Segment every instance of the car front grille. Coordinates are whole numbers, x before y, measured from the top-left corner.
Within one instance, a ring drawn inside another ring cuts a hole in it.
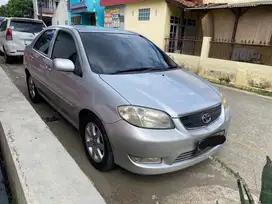
[[[195,158],[195,157],[199,156],[204,153],[207,152],[213,148],[211,147],[207,147],[206,149],[202,150],[195,149],[195,150],[187,152],[181,154],[175,159],[174,163],[176,163],[191,159]]]
[[[186,116],[180,117],[180,120],[186,129],[198,128],[201,127],[206,126],[210,124],[216,120],[217,119],[218,119],[221,114],[221,104],[209,109],[208,109],[195,113],[191,114]],[[202,116],[205,114],[209,114],[211,118],[209,122],[208,123],[204,123],[202,119]]]

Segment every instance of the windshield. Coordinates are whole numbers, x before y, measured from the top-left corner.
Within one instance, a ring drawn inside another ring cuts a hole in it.
[[[26,21],[20,21],[12,20],[10,23],[10,28],[15,31],[23,32],[36,33],[41,32],[45,26],[42,22]]]
[[[152,43],[146,39],[138,35],[132,34],[108,33],[91,33],[80,33],[82,40],[90,65],[94,72],[102,74],[110,74],[119,73],[125,71],[133,70],[134,71],[148,69],[168,69],[176,66],[176,65],[171,58],[159,49]]]

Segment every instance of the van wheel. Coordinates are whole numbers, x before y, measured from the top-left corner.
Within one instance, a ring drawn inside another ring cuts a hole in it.
[[[28,91],[30,99],[33,103],[37,103],[41,102],[41,97],[37,90],[37,88],[36,88],[32,77],[30,76],[32,75],[28,75],[27,78],[27,83]]]
[[[82,126],[81,130],[81,134],[86,154],[89,160],[93,166],[97,169],[101,171],[108,171],[114,168],[114,159],[113,154],[109,140],[105,130],[102,123],[97,118],[89,116],[86,116],[86,118],[83,118]]]

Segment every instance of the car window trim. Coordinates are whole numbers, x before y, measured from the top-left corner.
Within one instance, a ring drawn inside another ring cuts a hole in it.
[[[73,39],[76,46],[76,48],[78,55],[80,66],[81,76],[74,74],[77,76],[82,78],[83,77],[82,60],[80,54],[79,55],[80,51],[79,46],[74,33],[71,31],[67,29],[59,28],[55,34],[54,41],[52,44],[51,52],[50,55],[50,59],[53,61],[52,57],[53,51],[57,37],[59,32],[62,31],[67,33],[71,35]]]
[[[50,48],[52,44],[53,39],[55,38],[56,30],[57,29],[54,29],[50,28],[52,29],[47,29],[42,32],[37,38],[34,43],[32,48],[38,53],[51,60],[52,61],[49,55],[50,53]],[[42,52],[41,51],[36,49],[35,46],[37,42],[44,33],[48,31],[52,31],[53,29],[55,32],[51,41],[49,45],[48,53],[46,54]]]

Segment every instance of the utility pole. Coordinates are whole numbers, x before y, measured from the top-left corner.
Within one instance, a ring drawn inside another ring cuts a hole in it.
[[[42,19],[43,15],[42,17],[43,11],[43,7],[44,5],[43,0],[38,0],[39,7],[40,15],[40,20],[44,20]]]
[[[33,17],[34,19],[38,19],[38,4],[37,0],[32,0],[33,4]]]

